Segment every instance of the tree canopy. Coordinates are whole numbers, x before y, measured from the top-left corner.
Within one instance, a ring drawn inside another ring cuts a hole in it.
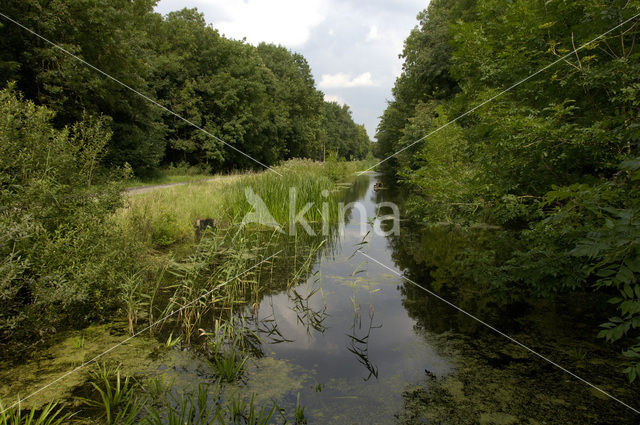
[[[322,159],[328,149],[336,150],[338,156],[361,158],[370,150],[370,141],[348,113],[335,114],[323,100],[323,93],[316,89],[309,65],[304,57],[283,47],[263,43],[256,47],[241,41],[224,38],[196,9],[185,9],[163,16],[153,12],[155,0],[83,0],[61,1],[28,0],[23,2],[9,2],[3,10],[7,15],[113,78],[108,77],[52,45],[7,20],[0,19],[0,80],[4,86],[12,80],[27,99],[48,107],[55,112],[55,125],[60,128],[82,120],[85,114],[104,117],[113,133],[102,161],[108,167],[129,163],[138,174],[148,172],[163,164],[182,162],[201,165],[209,171],[255,168],[258,164],[233,148],[267,165],[293,157]],[[173,115],[133,91],[143,94],[179,116]],[[330,139],[339,136],[349,137],[343,141]]]
[[[404,66],[378,128],[376,149],[379,156],[386,157],[430,133],[439,130],[384,164],[413,192],[407,206],[415,218],[426,223],[448,223],[469,232],[469,243],[439,272],[443,283],[472,281],[492,290],[545,295],[582,290],[598,290],[608,293],[617,309],[599,335],[613,341],[620,340],[629,359],[640,357],[640,201],[637,182],[640,165],[639,137],[640,53],[637,46],[638,19],[619,25],[640,12],[640,1],[572,1],[434,0],[418,17],[419,23],[404,43]],[[557,60],[559,62],[508,91],[500,93]],[[640,364],[634,363],[626,369],[632,380],[640,371]],[[502,94],[471,113],[460,116],[498,94]]]

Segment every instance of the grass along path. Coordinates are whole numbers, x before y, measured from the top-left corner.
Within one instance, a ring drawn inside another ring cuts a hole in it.
[[[193,176],[181,175],[179,176],[172,176],[178,181],[171,183],[153,184],[127,187],[125,192],[132,195],[144,193],[157,189],[161,189],[190,184],[198,184],[230,179],[234,179],[239,177],[239,175],[223,175],[210,177],[198,176],[200,179],[193,179]]]
[[[131,232],[147,246],[155,248],[169,248],[175,245],[192,244],[195,240],[194,222],[199,219],[212,218],[218,227],[228,227],[240,222],[245,214],[253,209],[245,197],[245,190],[249,188],[262,198],[276,221],[284,226],[289,220],[289,192],[292,187],[296,189],[298,210],[308,202],[315,203],[304,217],[310,222],[320,222],[322,218],[321,204],[326,198],[322,195],[325,190],[332,192],[340,189],[335,182],[347,178],[365,166],[363,162],[329,162],[323,163],[307,160],[290,160],[276,168],[283,176],[268,172],[251,172],[215,177],[203,180],[129,189],[125,207],[116,213],[116,222],[124,229]],[[330,201],[330,215],[337,215],[337,202]]]

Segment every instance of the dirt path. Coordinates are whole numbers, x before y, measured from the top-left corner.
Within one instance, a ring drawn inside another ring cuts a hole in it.
[[[203,183],[231,178],[236,176],[219,176],[206,179],[190,181],[186,182],[180,182],[163,184],[143,186],[134,187],[130,187],[125,189],[125,193],[134,195],[144,193],[155,190],[190,184],[196,184]]]

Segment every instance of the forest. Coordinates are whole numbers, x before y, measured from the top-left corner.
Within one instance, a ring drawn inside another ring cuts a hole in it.
[[[324,159],[331,153],[346,159],[363,159],[370,150],[370,142],[363,126],[354,123],[348,106],[324,101],[322,92],[317,89],[306,58],[283,47],[264,43],[255,47],[241,40],[227,39],[205,22],[203,15],[194,9],[185,9],[163,16],[153,11],[156,0],[28,1],[8,2],[1,10],[9,16],[19,16],[21,24],[43,37],[39,38],[11,22],[2,19],[0,47],[0,80],[5,87],[9,81],[26,98],[51,109],[56,114],[52,122],[56,128],[70,126],[89,117],[99,118],[111,134],[100,163],[108,168],[130,166],[137,175],[148,175],[159,167],[179,163],[200,167],[205,172],[219,172],[261,167],[258,162],[269,165],[291,158]],[[52,42],[113,78],[108,78],[43,39]],[[157,105],[126,88],[123,84],[155,101]]]
[[[612,317],[599,329],[599,336],[618,345],[627,359],[624,370],[632,382],[640,373],[640,191],[640,122],[640,52],[638,48],[638,20],[624,23],[639,12],[639,1],[552,1],[434,0],[418,17],[419,23],[406,40],[402,54],[403,69],[377,130],[376,157],[389,159],[381,164],[411,191],[406,210],[416,220],[434,225],[446,223],[454,229],[456,252],[437,268],[436,282],[454,287],[472,284],[492,293],[501,293],[512,299],[529,295],[552,297],[584,291],[608,293]],[[506,89],[557,60],[557,64],[505,93]],[[462,114],[489,99],[493,99],[470,114]],[[423,142],[413,142],[434,131]]]

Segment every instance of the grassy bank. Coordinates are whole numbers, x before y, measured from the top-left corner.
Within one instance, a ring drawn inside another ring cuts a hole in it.
[[[214,180],[198,180],[185,185],[159,189],[129,196],[125,207],[119,210],[116,216],[117,223],[125,231],[134,233],[149,247],[160,248],[193,243],[195,239],[194,225],[197,219],[212,219],[217,227],[225,228],[239,224],[245,214],[251,211],[252,207],[247,201],[245,190],[249,188],[262,199],[275,220],[285,228],[289,218],[289,200],[290,188],[294,188],[297,195],[295,211],[299,211],[307,202],[315,203],[304,216],[310,222],[320,222],[322,218],[322,202],[326,201],[329,205],[330,221],[337,218],[337,203],[335,197],[324,194],[337,190],[336,181],[347,178],[358,170],[366,167],[363,162],[333,162],[321,163],[308,160],[291,160],[276,168],[282,177],[270,171],[254,172],[219,177]]]
[[[126,183],[127,187],[133,188],[138,187],[162,185],[167,184],[200,182],[209,180],[213,178],[223,177],[240,174],[244,172],[230,172],[222,174],[212,174],[202,167],[194,166],[188,166],[184,164],[179,164],[176,166],[171,165],[168,167],[155,170],[151,175],[144,177],[140,177],[132,176]]]

